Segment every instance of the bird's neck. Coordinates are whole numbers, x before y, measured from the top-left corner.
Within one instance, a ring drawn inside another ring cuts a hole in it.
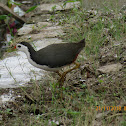
[[[28,51],[25,52],[28,58],[28,59],[33,57],[36,53],[36,52],[32,46],[30,46],[29,48],[28,46]]]
[[[32,46],[31,46],[27,48],[29,49],[28,50],[30,54],[34,54],[36,52]]]

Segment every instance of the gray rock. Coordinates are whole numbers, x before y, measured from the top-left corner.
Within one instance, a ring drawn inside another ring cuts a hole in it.
[[[37,25],[39,28],[46,26],[49,26],[47,27],[52,26],[52,23],[46,22],[38,22]]]
[[[119,71],[122,67],[123,66],[119,63],[115,64],[112,64],[103,66],[96,70],[99,72],[102,73],[107,73]]]
[[[53,26],[49,27],[46,27],[41,29],[39,26],[39,30],[37,27],[38,31],[38,33],[37,34],[33,32],[33,33],[31,32],[35,30],[34,29],[30,27],[26,28],[28,27],[22,28],[18,33],[18,35],[24,35],[19,38],[23,39],[24,38],[28,40],[31,39],[32,41],[44,39],[42,38],[54,38],[62,34],[63,35],[64,34],[61,26]]]
[[[18,30],[18,35],[24,35],[28,34],[36,27],[35,24],[25,24],[23,27]]]
[[[38,12],[48,12],[59,11],[72,9],[74,7],[79,7],[80,6],[80,2],[69,2],[71,3],[66,3],[65,7],[64,5],[63,7],[64,3],[50,4],[44,4],[40,5],[36,8]]]

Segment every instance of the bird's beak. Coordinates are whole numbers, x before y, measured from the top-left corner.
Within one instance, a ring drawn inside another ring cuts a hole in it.
[[[12,49],[15,50],[16,50],[16,46],[13,46]]]

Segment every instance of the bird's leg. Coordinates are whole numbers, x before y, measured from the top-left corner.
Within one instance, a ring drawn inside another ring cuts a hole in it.
[[[64,82],[62,81],[57,81],[59,82],[58,86],[60,87],[60,93],[59,91],[56,93],[60,94],[60,98],[62,101],[63,95],[63,91],[62,87]],[[62,75],[59,71],[58,71],[55,72],[60,76],[61,79]]]
[[[62,74],[59,73],[59,71],[56,72],[60,77],[59,81],[58,79],[59,85],[59,86],[61,89],[60,96],[62,100],[63,94],[63,88],[62,87],[66,78],[66,74],[70,72],[75,69],[79,68],[80,66],[80,64],[74,62],[75,66],[71,69],[68,70]]]
[[[75,69],[79,68],[80,66],[80,64],[75,62],[74,61],[75,66],[71,69],[70,69],[63,73],[65,74],[65,75]]]
[[[79,68],[80,66],[81,65],[75,62],[73,63],[77,66],[75,66],[71,69],[68,70],[62,74],[59,80],[59,82],[63,83],[65,80],[66,74],[70,72],[75,69]]]
[[[60,83],[59,86],[62,87],[61,84],[62,86],[64,81],[63,80],[61,81],[57,81]],[[61,77],[59,78],[62,78],[62,74],[58,71],[55,72]]]
[[[61,77],[63,75],[58,71],[55,72]]]

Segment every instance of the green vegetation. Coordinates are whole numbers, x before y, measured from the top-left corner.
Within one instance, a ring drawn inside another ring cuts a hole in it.
[[[125,57],[126,53],[125,48],[126,40],[125,42],[126,31],[126,27],[125,23],[126,17],[125,13],[121,12],[121,10],[116,8],[110,8],[106,5],[112,5],[107,2],[103,4],[105,8],[84,9],[83,5],[82,3],[80,8],[74,8],[68,12],[70,14],[64,14],[60,15],[62,20],[56,20],[54,15],[51,16],[51,20],[54,22],[60,22],[58,23],[64,27],[65,36],[60,36],[64,41],[75,42],[84,38],[86,38],[86,45],[85,50],[81,53],[83,57],[79,57],[79,61],[82,65],[88,62],[92,66],[94,71],[96,72],[96,67],[100,66],[100,62],[103,63],[123,62],[123,67],[120,71],[112,73],[101,74],[97,76],[92,74],[92,78],[86,78],[86,73],[81,75],[81,78],[87,81],[80,81],[79,76],[81,71],[79,70],[72,71],[65,81],[63,88],[63,97],[64,98],[60,99],[60,94],[61,90],[57,87],[56,80],[50,79],[50,81],[45,79],[41,80],[42,81],[32,80],[29,87],[25,87],[14,89],[15,95],[20,95],[20,97],[17,97],[15,101],[10,103],[11,104],[3,108],[1,106],[2,122],[0,119],[0,125],[15,126],[49,126],[47,125],[55,126],[59,125],[74,126],[113,126],[126,126],[126,74]],[[117,54],[117,58],[111,61],[110,61],[108,57],[107,61],[101,61],[100,56],[102,56],[102,51],[105,56],[107,52],[109,52],[109,56]],[[119,41],[119,45],[114,44]],[[54,12],[58,14],[62,12],[60,12]],[[55,10],[55,7],[51,9]],[[84,58],[86,54],[86,59]]]
[[[71,17],[69,14],[64,21],[59,23],[63,25],[66,24],[68,25],[64,28],[66,35],[62,37],[67,41],[78,41],[80,38],[80,40],[85,37],[87,42],[86,51],[87,54],[95,54],[99,52],[99,48],[102,47],[106,46],[108,44],[113,44],[112,41],[116,41],[121,40],[121,38],[125,36],[126,32],[125,17],[126,19],[125,14],[120,13],[119,11],[117,12],[114,11],[109,9],[108,9],[107,13],[105,10],[107,9],[103,10],[105,11],[95,8],[91,10],[86,10],[82,8],[79,9],[75,8],[74,8],[71,13]]]

